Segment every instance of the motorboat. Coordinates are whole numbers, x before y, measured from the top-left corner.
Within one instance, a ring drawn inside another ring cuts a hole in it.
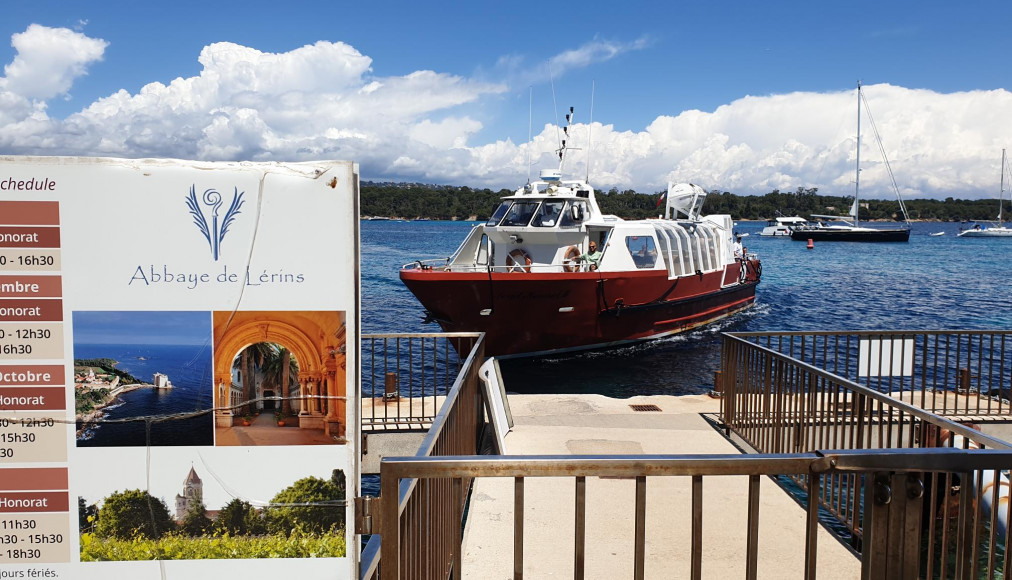
[[[807,220],[799,216],[778,216],[767,221],[766,225],[759,234],[761,236],[784,237],[789,237],[793,228],[809,224]]]
[[[861,119],[862,101],[868,109],[859,81],[857,88],[858,101],[857,110],[857,137],[854,199],[849,214],[845,216],[811,215],[812,222],[792,229],[790,238],[797,241],[853,241],[876,242],[905,242],[909,240],[910,232],[909,218],[902,198],[896,185],[892,170],[876,129],[875,134],[886,167],[902,213],[904,225],[897,227],[861,227],[859,220],[860,177]],[[869,110],[868,116],[874,130],[875,126]]]
[[[761,262],[753,252],[736,259],[731,215],[700,215],[706,193],[698,185],[670,183],[664,197],[664,214],[657,219],[627,220],[600,212],[593,187],[584,179],[562,179],[567,148],[564,141],[558,151],[559,168],[542,170],[538,179],[507,195],[486,222],[473,227],[454,254],[444,260],[420,260],[404,265],[398,275],[444,332],[486,332],[486,355],[503,357],[544,355],[610,347],[674,335],[722,319],[752,305],[761,275]],[[572,124],[572,110],[566,121]]]
[[[1009,169],[1006,156],[1006,150],[1002,149],[1001,172],[1001,185],[999,197],[999,206],[997,219],[995,221],[973,222],[972,226],[962,230],[958,235],[960,237],[1012,237],[1012,228],[1006,227],[1003,217],[1004,178],[1007,173],[1012,173]]]

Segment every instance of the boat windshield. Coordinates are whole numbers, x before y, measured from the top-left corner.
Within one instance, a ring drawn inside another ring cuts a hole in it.
[[[530,222],[540,202],[536,201],[518,201],[510,208],[505,217],[499,225],[504,226],[527,226]]]
[[[506,213],[511,205],[512,201],[507,200],[502,202],[485,224],[487,226],[496,226]]]
[[[552,227],[556,225],[563,210],[565,203],[564,201],[545,201],[541,206],[535,216],[531,225],[538,227]]]
[[[589,207],[586,201],[573,201],[566,211],[562,214],[561,223],[561,227],[568,227],[579,226],[582,222],[589,214]]]

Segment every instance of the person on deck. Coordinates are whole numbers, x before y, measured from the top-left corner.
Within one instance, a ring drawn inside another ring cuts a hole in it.
[[[732,247],[735,260],[741,261],[744,255],[743,251],[743,247],[741,241],[741,236],[739,235],[736,240]]]
[[[579,256],[578,260],[589,263],[589,269],[593,271],[598,269],[599,264],[602,257],[602,253],[598,251],[596,242],[590,241],[588,245],[588,252]]]

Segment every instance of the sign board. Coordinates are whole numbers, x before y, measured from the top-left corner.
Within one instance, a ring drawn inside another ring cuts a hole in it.
[[[0,570],[3,578],[174,578],[197,579],[302,577],[346,579],[357,577],[358,547],[351,498],[358,496],[359,387],[358,169],[352,162],[234,163],[41,157],[0,157]]]
[[[890,377],[913,376],[914,350],[914,340],[910,338],[862,338],[859,343],[858,377]]]
[[[497,359],[493,357],[485,361],[479,369],[479,377],[483,384],[483,392],[486,403],[486,411],[490,418],[493,428],[497,454],[504,454],[505,436],[511,429],[513,425],[512,417]]]

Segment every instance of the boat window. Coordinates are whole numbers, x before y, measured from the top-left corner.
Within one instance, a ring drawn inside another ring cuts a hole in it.
[[[490,241],[487,235],[483,234],[479,243],[475,263],[477,265],[485,266],[489,265],[489,251]]]
[[[490,226],[496,226],[501,221],[503,217],[509,209],[513,201],[505,200],[507,201],[503,201],[493,214],[488,220],[485,225]]]
[[[630,253],[637,268],[651,268],[655,265],[657,256],[656,246],[653,238],[649,236],[630,236],[626,238],[626,245]]]
[[[568,207],[563,212],[560,225],[563,227],[568,227],[579,226],[588,215],[589,211],[587,202],[582,201],[572,201]],[[574,216],[574,208],[578,208],[575,213],[579,214],[580,217],[578,221]]]
[[[521,201],[513,204],[500,224],[502,226],[527,226],[530,222],[538,206],[539,202],[535,201]]]
[[[557,225],[565,204],[565,201],[545,201],[541,206],[534,218],[531,225],[539,227],[552,227]]]
[[[665,228],[659,227],[655,227],[660,254],[663,258],[669,275],[673,277],[680,274],[681,270],[673,252],[678,252],[672,248],[678,242],[672,238],[672,234]]]

